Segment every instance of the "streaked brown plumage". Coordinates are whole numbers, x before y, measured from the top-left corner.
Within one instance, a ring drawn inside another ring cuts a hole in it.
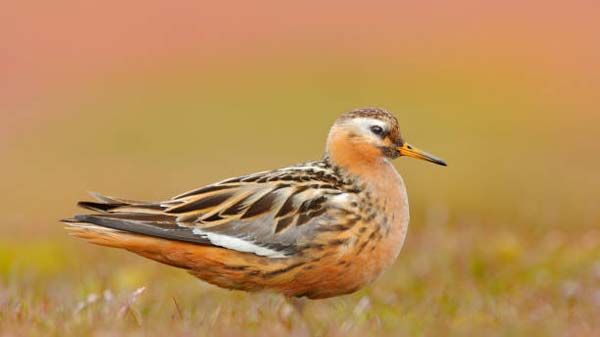
[[[343,114],[334,124],[328,136],[326,154],[322,160],[229,179],[185,193],[163,202],[140,202],[95,195],[100,202],[80,202],[79,205],[96,212],[64,220],[67,230],[73,235],[101,245],[125,249],[154,260],[188,270],[200,279],[225,288],[252,291],[273,291],[296,297],[323,298],[354,292],[374,280],[393,263],[403,244],[409,220],[408,201],[403,181],[389,160],[402,155],[424,159],[444,166],[444,162],[405,143],[400,134],[397,119],[385,110],[377,108],[362,108]]]

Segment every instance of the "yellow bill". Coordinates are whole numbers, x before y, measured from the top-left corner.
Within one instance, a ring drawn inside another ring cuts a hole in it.
[[[441,159],[435,156],[424,151],[418,149],[414,147],[407,143],[404,143],[403,145],[397,148],[401,156],[406,156],[428,161],[442,166],[447,166],[447,164]]]

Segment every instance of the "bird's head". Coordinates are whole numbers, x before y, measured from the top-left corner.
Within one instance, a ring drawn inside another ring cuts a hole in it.
[[[330,131],[327,143],[327,155],[335,162],[342,165],[350,165],[362,162],[374,162],[386,159],[393,159],[404,156],[425,160],[439,165],[446,166],[445,162],[439,158],[418,149],[405,142],[400,133],[398,121],[392,114],[382,108],[360,108],[343,114],[336,121]]]

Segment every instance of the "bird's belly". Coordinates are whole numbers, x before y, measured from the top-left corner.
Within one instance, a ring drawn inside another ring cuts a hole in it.
[[[340,247],[335,251],[331,251],[316,263],[309,265],[296,275],[295,286],[288,291],[284,291],[291,295],[297,296],[302,295],[311,298],[323,298],[352,293],[373,282],[394,263],[402,247],[406,233],[407,221],[401,228],[375,231],[357,236],[353,243],[345,247]]]

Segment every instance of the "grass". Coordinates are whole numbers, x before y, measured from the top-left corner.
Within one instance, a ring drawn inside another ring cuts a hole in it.
[[[216,288],[196,280],[184,272],[171,269],[122,252],[114,252],[69,241],[52,248],[34,244],[26,248],[14,245],[6,251],[28,251],[28,256],[20,257],[31,266],[46,266],[40,269],[4,265],[0,286],[0,332],[5,335],[34,336],[94,335],[187,336],[191,335],[236,336],[268,335],[361,336],[367,335],[398,336],[478,335],[495,336],[593,336],[600,328],[597,318],[600,311],[600,230],[574,234],[558,231],[524,237],[502,227],[483,230],[478,224],[433,223],[412,231],[406,246],[395,266],[373,285],[355,294],[335,299],[309,302],[301,318],[281,296],[270,294],[249,294]],[[57,262],[48,259],[48,255],[61,260]]]

